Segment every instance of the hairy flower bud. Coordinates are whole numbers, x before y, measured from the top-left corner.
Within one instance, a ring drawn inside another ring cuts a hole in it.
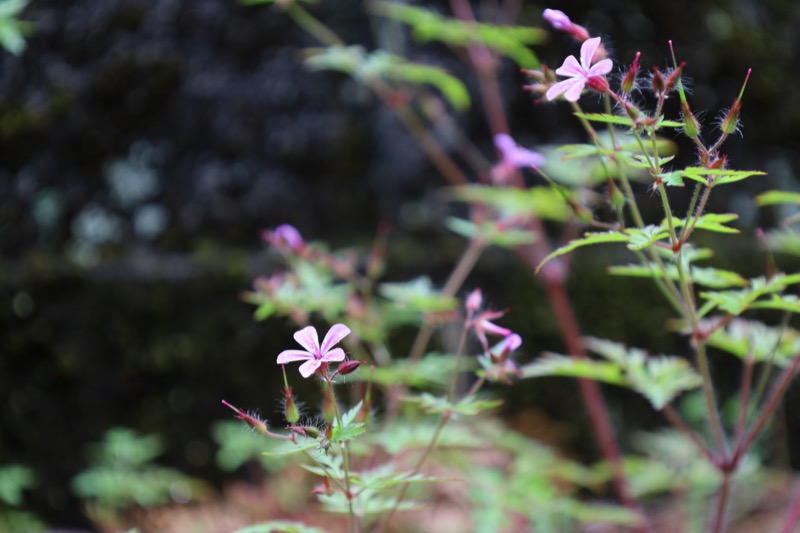
[[[657,67],[653,67],[653,72],[651,78],[651,89],[657,96],[666,92],[666,84],[665,80],[663,76]]]
[[[633,62],[621,82],[621,89],[623,93],[631,94],[636,88],[636,79],[639,68],[639,64],[640,52],[637,52]]]
[[[356,360],[349,360],[341,363],[337,368],[336,374],[341,375],[346,375],[351,373],[358,369],[362,364],[366,364],[368,361]]]
[[[254,416],[244,412],[222,399],[223,404],[231,409],[236,413],[235,418],[243,421],[256,432],[263,435],[270,435],[267,424],[265,422]]]
[[[294,425],[300,418],[300,412],[295,401],[294,400],[291,387],[285,387],[282,391],[284,398],[284,416],[287,422]]]
[[[697,119],[693,114],[687,102],[682,102],[681,105],[683,121],[683,130],[686,135],[691,138],[694,138],[698,137],[700,130],[700,125]]]

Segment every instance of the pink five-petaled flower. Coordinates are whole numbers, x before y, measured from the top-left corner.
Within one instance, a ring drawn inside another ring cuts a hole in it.
[[[561,67],[556,70],[557,74],[569,78],[555,84],[547,90],[546,95],[547,100],[553,100],[563,94],[566,100],[573,102],[577,102],[584,87],[588,85],[593,90],[604,93],[608,90],[608,82],[604,76],[612,70],[613,62],[607,58],[592,64],[596,53],[601,44],[601,37],[596,37],[587,40],[581,45],[580,62],[573,56],[568,56]]]
[[[321,345],[320,345],[316,328],[308,326],[296,332],[294,338],[305,350],[292,349],[281,352],[277,358],[277,364],[284,364],[302,360],[306,361],[298,368],[301,374],[305,379],[314,374],[324,363],[344,361],[345,357],[344,350],[332,347],[350,333],[350,329],[342,324],[334,324],[325,336]]]
[[[536,152],[520,147],[509,134],[501,133],[494,136],[494,143],[496,147],[501,154],[501,160],[492,170],[493,181],[500,184],[506,183],[508,179],[517,168],[533,167],[539,167],[543,165],[545,161],[545,157]]]

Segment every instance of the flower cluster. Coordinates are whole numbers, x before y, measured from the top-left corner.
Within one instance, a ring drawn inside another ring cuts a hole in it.
[[[504,311],[481,310],[482,302],[481,289],[475,289],[466,300],[467,317],[466,326],[473,331],[478,338],[483,349],[483,353],[479,360],[484,369],[488,378],[497,381],[508,381],[510,376],[518,375],[519,371],[517,365],[509,357],[512,352],[520,347],[522,342],[520,336],[509,329],[497,325],[493,321],[505,315]],[[487,335],[492,335],[502,337],[501,341],[490,348]]]

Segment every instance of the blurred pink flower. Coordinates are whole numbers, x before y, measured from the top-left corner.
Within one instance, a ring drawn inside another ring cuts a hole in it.
[[[332,347],[350,333],[350,329],[342,324],[335,324],[330,329],[320,345],[316,328],[308,326],[296,332],[294,338],[305,350],[299,350],[293,349],[285,350],[278,355],[277,364],[284,364],[301,360],[306,361],[298,368],[303,378],[308,378],[320,368],[323,363],[344,361],[345,357],[344,350]]]
[[[543,13],[543,17],[554,29],[568,33],[578,40],[582,42],[589,38],[589,33],[585,28],[572,22],[566,14],[559,10],[545,9]]]
[[[613,68],[613,63],[609,58],[603,59],[593,64],[596,53],[601,46],[601,37],[596,37],[587,40],[581,45],[580,64],[574,55],[568,56],[561,67],[556,70],[557,74],[569,78],[555,84],[547,90],[546,95],[547,100],[553,100],[563,94],[566,100],[577,103],[583,89],[587,85],[594,90],[603,93],[608,91],[608,83],[605,77]]]
[[[495,146],[501,154],[501,160],[492,170],[492,177],[494,182],[501,184],[506,183],[515,169],[529,167],[541,167],[545,162],[545,158],[539,153],[520,147],[509,134],[502,133],[495,135],[494,140]]]
[[[305,246],[305,242],[300,233],[294,226],[287,224],[278,225],[273,231],[265,230],[262,234],[262,238],[280,250],[290,249],[296,252],[300,252]]]

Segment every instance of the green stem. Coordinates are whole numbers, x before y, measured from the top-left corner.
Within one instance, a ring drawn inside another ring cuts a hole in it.
[[[343,463],[343,468],[345,479],[345,495],[348,505],[349,528],[351,532],[356,533],[360,532],[359,521],[354,511],[353,500],[353,495],[350,480],[350,466],[349,449],[347,441],[341,443]],[[343,429],[343,423],[338,405],[336,399],[333,383],[332,379],[325,378],[331,397],[336,421],[340,430]]]
[[[313,16],[296,2],[291,2],[285,9],[286,14],[299,26],[323,44],[327,46],[345,46],[345,43],[333,32],[326,26]]]

